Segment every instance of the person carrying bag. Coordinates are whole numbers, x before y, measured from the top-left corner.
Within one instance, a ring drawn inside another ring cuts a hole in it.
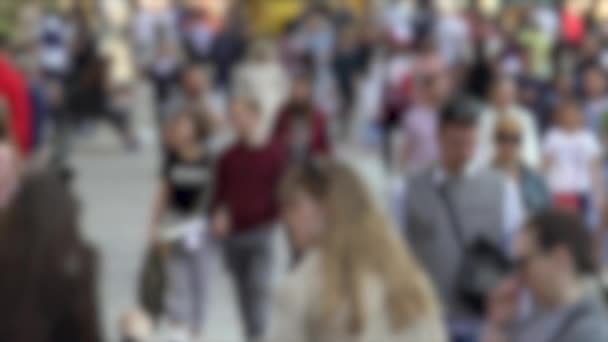
[[[151,244],[140,280],[140,298],[142,306],[158,321],[162,314],[167,314],[174,339],[181,340],[198,337],[201,333],[206,304],[209,260],[213,253],[213,241],[208,233],[206,215],[207,206],[213,189],[213,175],[214,163],[212,154],[205,143],[208,139],[209,127],[200,114],[186,109],[175,114],[168,124],[167,131],[167,153],[162,175],[161,187],[156,201],[150,233]]]

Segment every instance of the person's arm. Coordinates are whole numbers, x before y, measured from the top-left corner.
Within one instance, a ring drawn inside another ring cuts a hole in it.
[[[542,166],[542,156],[538,131],[537,125],[530,113],[526,111],[525,114],[525,129],[524,152],[523,156],[525,161],[528,165],[530,167],[537,170]]]
[[[393,216],[400,229],[400,233],[404,236],[406,236],[408,223],[408,203],[407,199],[408,193],[408,187],[407,180],[403,177],[391,182],[392,212]]]
[[[224,161],[221,159],[216,165],[216,172],[215,172],[213,192],[210,203],[209,214],[212,234],[218,239],[222,239],[229,234],[231,226],[231,220],[229,211],[226,205],[226,185],[225,176],[226,172],[225,170],[226,166]]]
[[[148,232],[150,240],[153,244],[157,242],[159,226],[163,217],[167,211],[169,199],[169,184],[164,180],[163,180],[157,192],[153,207],[151,219]]]
[[[486,323],[482,330],[481,342],[514,342],[513,330],[518,330],[513,328],[516,324],[520,301],[518,300],[520,296],[521,286],[520,280],[516,277],[510,276],[503,281],[491,294],[489,298],[487,315],[486,319]]]
[[[521,227],[525,218],[525,212],[520,191],[520,190],[514,180],[505,177],[505,183],[503,203],[503,218],[504,246],[506,251],[510,254],[514,237]]]
[[[551,132],[549,132],[545,138],[542,148],[542,164],[541,168],[542,174],[546,177],[551,167],[554,162],[553,157],[553,141]]]
[[[317,113],[319,120],[318,131],[319,129],[319,145],[318,149],[325,155],[329,155],[332,153],[332,149],[330,135],[327,121],[325,113]]]
[[[592,186],[592,194],[591,194],[593,202],[594,207],[601,211],[604,207],[604,183],[603,168],[602,166],[603,162],[601,158],[597,156],[592,162],[591,168]]]

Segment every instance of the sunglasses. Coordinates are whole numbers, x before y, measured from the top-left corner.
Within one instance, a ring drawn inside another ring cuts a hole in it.
[[[499,133],[498,133],[495,138],[496,141],[501,144],[506,144],[519,145],[521,142],[521,136],[517,134]]]

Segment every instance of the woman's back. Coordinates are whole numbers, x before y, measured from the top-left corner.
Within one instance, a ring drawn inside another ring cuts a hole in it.
[[[388,297],[385,286],[381,281],[379,277],[371,273],[365,275],[363,283],[364,288],[362,293],[367,310],[365,326],[359,337],[352,337],[348,332],[348,324],[349,308],[345,306],[337,310],[338,316],[332,329],[328,332],[322,315],[323,282],[321,268],[321,257],[319,251],[312,251],[302,262],[287,279],[278,299],[270,342],[280,341],[305,342],[375,342],[379,341],[388,342],[442,342],[447,340],[439,311],[423,314],[418,318],[397,331],[393,327],[387,304]]]

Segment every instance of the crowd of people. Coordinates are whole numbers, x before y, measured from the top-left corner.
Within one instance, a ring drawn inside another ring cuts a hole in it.
[[[219,256],[234,283],[234,292],[246,341],[579,342],[608,342],[607,287],[602,278],[607,259],[608,191],[606,145],[608,134],[608,24],[595,16],[604,3],[586,8],[576,1],[544,4],[508,4],[492,15],[475,6],[458,8],[455,1],[372,1],[365,11],[355,12],[346,1],[311,1],[274,36],[257,36],[247,6],[236,1],[219,23],[198,7],[172,0],[161,9],[134,5],[127,29],[117,33],[90,18],[79,6],[65,13],[24,5],[19,39],[0,38],[0,272],[11,275],[0,280],[0,335],[11,341],[103,341],[98,321],[97,258],[94,247],[79,236],[79,201],[72,195],[72,150],[101,120],[111,123],[129,154],[142,148],[133,114],[136,88],[144,84],[152,88],[152,113],[161,159],[156,196],[151,199],[147,255],[142,261],[138,301],[141,309],[126,314],[119,327],[125,341],[147,341],[154,328],[166,323],[174,342],[204,340],[213,260]],[[385,170],[386,186],[379,202],[355,164],[348,161],[351,154],[375,157]],[[115,75],[122,67],[101,45],[105,37],[116,34],[132,48],[129,69],[135,77],[130,83]],[[287,235],[291,269],[275,292],[276,232]]]

